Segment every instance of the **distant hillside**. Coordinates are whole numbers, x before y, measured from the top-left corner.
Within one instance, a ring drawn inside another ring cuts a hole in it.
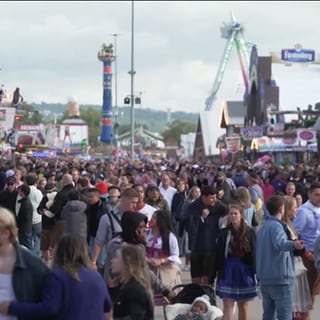
[[[143,123],[147,125],[149,129],[155,132],[161,132],[166,125],[168,117],[168,113],[164,111],[159,111],[154,109],[136,106],[134,112],[135,123]],[[34,108],[39,111],[46,114],[47,119],[54,119],[54,114],[56,114],[57,118],[61,117],[63,113],[67,108],[67,104],[55,103],[57,104],[43,103],[39,104],[35,103],[30,103]],[[171,121],[178,120],[196,123],[199,115],[196,113],[190,113],[179,111],[172,111],[170,115]],[[130,116],[131,108],[126,106],[127,107],[118,107],[118,121],[120,125],[130,124],[131,114]],[[96,109],[101,110],[102,107],[97,105],[80,105],[80,109],[85,109],[90,107]]]

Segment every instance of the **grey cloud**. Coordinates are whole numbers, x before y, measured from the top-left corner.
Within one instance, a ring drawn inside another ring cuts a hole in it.
[[[233,11],[238,20],[244,24],[246,40],[257,44],[260,54],[267,55],[271,51],[279,51],[284,47],[292,47],[296,42],[301,42],[303,46],[319,50],[320,29],[316,28],[320,9],[320,2],[260,2],[158,1],[135,1],[135,91],[146,90],[144,101],[148,106],[165,109],[168,104],[179,110],[188,108],[192,111],[200,111],[204,106],[204,101],[211,87],[227,41],[220,38],[220,27],[223,22],[230,22],[230,11]],[[2,48],[0,54],[0,66],[3,70],[0,74],[2,80],[11,91],[19,84],[27,100],[31,102],[31,97],[39,97],[64,101],[68,95],[76,95],[81,103],[101,103],[102,85],[102,63],[95,57],[103,42],[109,43],[114,41],[111,33],[119,33],[118,42],[118,83],[119,99],[128,94],[130,86],[130,78],[128,74],[130,67],[131,22],[130,1],[107,1],[101,2],[85,1],[78,2],[0,2],[2,16],[1,23]],[[227,67],[224,83],[232,91],[238,82],[232,81],[234,74],[240,74],[238,59],[235,54]],[[220,95],[227,90],[222,87]],[[228,74],[233,74],[228,81]]]

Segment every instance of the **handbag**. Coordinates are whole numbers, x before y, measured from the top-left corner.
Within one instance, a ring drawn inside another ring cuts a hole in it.
[[[172,263],[166,263],[168,264],[163,264],[159,266],[157,270],[157,274],[161,281],[166,287],[171,289],[173,287],[177,285],[182,283],[181,280],[181,270],[176,264]]]
[[[306,272],[307,272],[307,268],[305,266],[301,257],[299,256],[295,256],[294,259],[295,275],[295,276],[299,276]]]

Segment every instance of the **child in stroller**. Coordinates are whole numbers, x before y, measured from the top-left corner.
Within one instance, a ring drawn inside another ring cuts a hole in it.
[[[214,289],[209,285],[190,283],[192,284],[182,284],[174,286],[172,289],[179,293],[172,299],[171,303],[164,306],[164,310],[165,320],[203,319],[208,320],[218,320],[222,319],[223,313],[216,305],[216,298]],[[203,311],[201,315],[194,305],[196,301],[201,301],[202,303],[206,303],[206,311]],[[192,314],[188,312],[193,311]],[[189,319],[187,316],[189,315]]]
[[[197,297],[193,302],[190,309],[184,314],[180,314],[175,317],[175,320],[203,320],[207,320],[208,318],[208,314],[210,307],[209,296],[205,295],[200,296],[202,297]]]

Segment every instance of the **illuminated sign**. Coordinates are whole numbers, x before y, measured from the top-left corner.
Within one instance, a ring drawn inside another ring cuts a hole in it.
[[[283,61],[290,62],[303,63],[307,63],[314,62],[315,60],[315,50],[304,49],[303,50],[301,45],[297,44],[294,49],[282,49],[281,52],[281,60]]]

